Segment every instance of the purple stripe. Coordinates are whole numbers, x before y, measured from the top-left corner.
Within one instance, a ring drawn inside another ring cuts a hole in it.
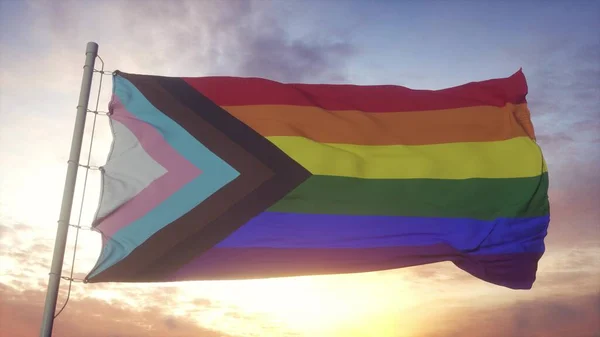
[[[110,237],[119,230],[138,219],[157,206],[175,192],[200,175],[202,171],[187,160],[168,144],[161,134],[149,124],[141,121],[126,109],[116,94],[112,100],[113,110],[111,118],[125,125],[136,137],[147,154],[166,169],[167,173],[154,181],[139,193],[119,208],[99,221],[97,227],[105,235]]]
[[[244,279],[325,274],[336,274],[366,272],[415,266],[444,261],[451,261],[464,270],[476,277],[489,282],[515,289],[530,289],[535,279],[538,261],[542,253],[528,253],[485,255],[464,254],[447,245],[439,244],[428,246],[368,248],[354,249],[285,249],[263,248],[213,248],[180,269],[166,281],[173,281],[219,279]]]
[[[460,259],[453,261],[455,265],[472,275],[491,283],[515,289],[530,289],[535,281],[538,263],[544,252],[533,252],[529,253],[503,254],[486,255],[478,254],[479,255],[469,254]]]
[[[309,214],[264,212],[254,218],[216,246],[222,248],[366,248],[401,246],[428,246],[440,243],[445,243],[459,250],[482,254],[500,254],[526,252],[538,252],[544,250],[544,239],[549,221],[549,216],[529,218],[483,220],[459,218],[437,218],[390,216],[370,216],[327,214]]]

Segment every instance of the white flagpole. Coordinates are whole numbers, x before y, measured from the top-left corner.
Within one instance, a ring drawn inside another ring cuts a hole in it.
[[[77,175],[84,132],[95,62],[98,51],[98,45],[94,42],[88,42],[86,49],[86,56],[74,128],[73,133],[67,172],[64,186],[62,203],[60,213],[50,274],[46,297],[40,336],[43,337],[51,337],[52,333],[57,300],[61,277],[64,256],[70,220]]]

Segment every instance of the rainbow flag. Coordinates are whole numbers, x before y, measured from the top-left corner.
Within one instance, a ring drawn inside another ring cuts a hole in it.
[[[103,237],[102,253],[86,279],[90,282],[161,282],[185,280],[239,279],[377,271],[447,261],[485,281],[515,289],[532,288],[549,223],[548,175],[541,149],[537,146],[526,100],[527,84],[522,70],[507,78],[475,82],[442,90],[417,90],[391,85],[370,86],[314,84],[286,84],[258,78],[220,77],[163,77],[116,72],[109,110],[114,142],[106,165],[102,167],[102,194],[93,226]]]

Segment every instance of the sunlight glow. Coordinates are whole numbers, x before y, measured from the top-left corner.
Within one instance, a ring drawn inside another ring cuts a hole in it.
[[[261,317],[261,321],[273,323],[292,331],[300,331],[308,336],[376,336],[398,336],[398,319],[390,319],[395,315],[408,310],[420,301],[410,291],[409,284],[391,273],[383,277],[377,273],[303,277],[240,281],[225,281],[220,284],[199,282],[182,284],[182,292],[192,295],[195,289],[201,288],[205,291],[209,290],[212,298],[235,307],[238,311],[247,315]],[[403,326],[403,331],[409,332],[415,327]],[[214,322],[226,329],[225,321],[219,322]],[[382,286],[388,282],[394,282],[388,287]]]

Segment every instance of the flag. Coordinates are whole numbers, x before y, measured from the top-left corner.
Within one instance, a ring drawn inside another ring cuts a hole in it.
[[[226,77],[167,77],[115,72],[109,111],[114,144],[102,172],[102,192],[93,227],[102,233],[102,251],[96,264],[86,278],[86,282],[167,282],[171,281],[240,279],[378,271],[448,261],[483,281],[515,289],[532,288],[549,223],[548,173],[541,149],[537,146],[526,98],[528,88],[522,69],[509,77],[475,82],[441,90],[418,90],[392,85],[289,84],[258,78]]]

